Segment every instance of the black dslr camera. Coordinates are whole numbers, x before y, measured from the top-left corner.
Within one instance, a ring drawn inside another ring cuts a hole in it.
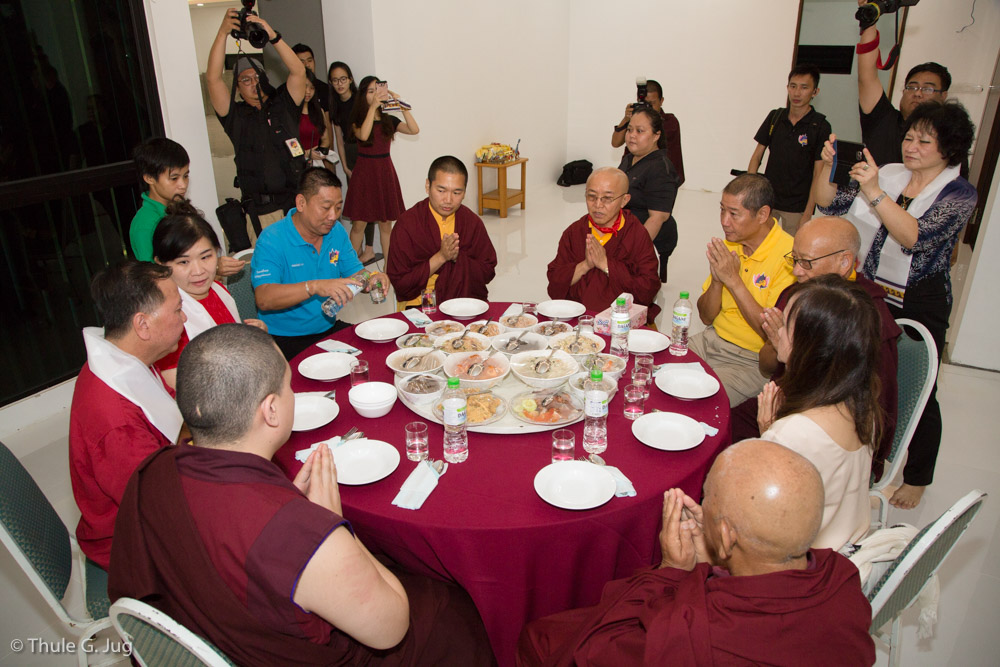
[[[266,30],[262,28],[259,24],[247,21],[247,16],[250,15],[258,16],[253,10],[256,0],[242,0],[243,9],[241,9],[238,15],[240,26],[238,30],[231,30],[231,36],[235,39],[249,41],[254,48],[262,49],[268,43],[269,38]]]
[[[920,0],[870,0],[868,3],[859,7],[855,15],[862,29],[868,28],[876,23],[881,15],[897,12],[902,7],[909,7],[917,4]]]
[[[632,104],[633,113],[641,109],[651,108],[651,105],[646,101],[647,91],[647,81],[646,77],[637,77],[636,81],[637,95],[636,93],[637,102]]]

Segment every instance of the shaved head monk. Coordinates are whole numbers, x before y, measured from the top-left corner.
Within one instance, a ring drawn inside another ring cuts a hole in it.
[[[627,291],[633,295],[634,302],[648,307],[648,322],[652,322],[660,309],[653,302],[660,288],[659,264],[653,244],[641,222],[623,206],[629,201],[627,174],[616,168],[606,167],[594,171],[586,182],[586,199],[588,214],[571,224],[562,234],[555,259],[548,266],[548,295],[554,299],[570,299],[583,304],[588,310],[601,311],[608,308],[619,294]]]
[[[868,632],[872,612],[861,588],[857,570],[846,558],[830,550],[809,549],[820,527],[824,498],[819,472],[804,458],[779,444],[751,439],[737,444],[720,454],[706,479],[702,506],[676,488],[664,493],[663,526],[660,534],[661,566],[606,585],[598,606],[563,612],[527,624],[519,642],[518,665],[658,665],[671,664],[872,665],[875,660],[874,644]]]
[[[898,406],[897,374],[898,362],[897,339],[902,332],[886,306],[884,289],[856,272],[861,241],[857,230],[851,222],[841,217],[817,217],[801,225],[795,235],[792,250],[786,257],[797,282],[783,291],[774,307],[765,310],[763,325],[768,338],[759,352],[759,368],[761,375],[775,381],[784,373],[784,365],[779,363],[772,341],[782,325],[782,313],[797,285],[822,275],[835,274],[855,282],[865,290],[872,299],[879,313],[882,325],[879,368],[880,392],[879,401],[887,418],[871,465],[877,479],[881,477],[885,459],[891,450],[897,418]],[[734,407],[731,415],[732,435],[734,440],[761,436],[757,420],[758,400],[755,396]]]

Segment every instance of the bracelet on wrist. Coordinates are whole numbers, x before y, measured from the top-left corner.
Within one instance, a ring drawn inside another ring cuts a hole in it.
[[[626,130],[628,126],[628,123],[622,124],[624,125],[614,127],[615,132],[621,132]]]
[[[270,44],[274,45],[281,41],[282,37],[281,33],[275,30],[275,34],[274,38],[270,39],[269,42]]]
[[[305,287],[307,294],[307,295],[312,296],[312,293],[310,288],[309,281],[305,281]]]
[[[887,192],[886,194],[883,190],[879,195],[874,198],[870,200],[869,204],[871,208],[875,209],[880,202],[887,197]]]

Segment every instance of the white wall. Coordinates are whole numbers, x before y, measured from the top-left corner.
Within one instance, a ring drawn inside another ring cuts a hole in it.
[[[241,9],[241,4],[235,1],[230,3],[211,4],[200,7],[194,4],[190,6],[191,23],[194,35],[194,42],[199,74],[206,71],[209,52],[226,11],[230,8]],[[235,40],[227,39],[226,53],[238,53]],[[242,41],[243,52],[252,53],[260,53],[260,49],[253,48],[247,41]]]
[[[350,65],[356,83],[367,74],[375,71],[375,56],[373,36],[372,9],[371,0],[323,0],[322,4],[326,50],[329,62],[342,61]]]

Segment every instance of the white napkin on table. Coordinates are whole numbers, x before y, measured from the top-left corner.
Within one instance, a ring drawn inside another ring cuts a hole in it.
[[[301,463],[305,463],[313,452],[322,444],[327,444],[331,452],[343,443],[341,436],[336,436],[331,439],[314,443],[309,447],[295,452],[295,459]]]
[[[501,320],[510,315],[519,314],[523,312],[523,308],[520,302],[512,303],[501,315],[497,320]]]
[[[335,340],[327,340],[321,341],[316,345],[327,352],[339,352],[351,355],[361,355],[361,350],[348,344]]]
[[[418,463],[415,468],[403,483],[398,494],[392,501],[393,505],[405,509],[415,510],[419,509],[437,485],[440,476],[446,472],[449,464],[445,463],[440,475],[433,467],[429,461],[425,460]]]
[[[402,311],[405,317],[415,326],[420,328],[424,328],[432,323],[432,320],[424,313],[420,310],[415,308],[407,308]]]
[[[615,481],[616,486],[615,497],[633,497],[637,495],[632,482],[621,472],[619,468],[612,466],[603,466],[611,474]]]

